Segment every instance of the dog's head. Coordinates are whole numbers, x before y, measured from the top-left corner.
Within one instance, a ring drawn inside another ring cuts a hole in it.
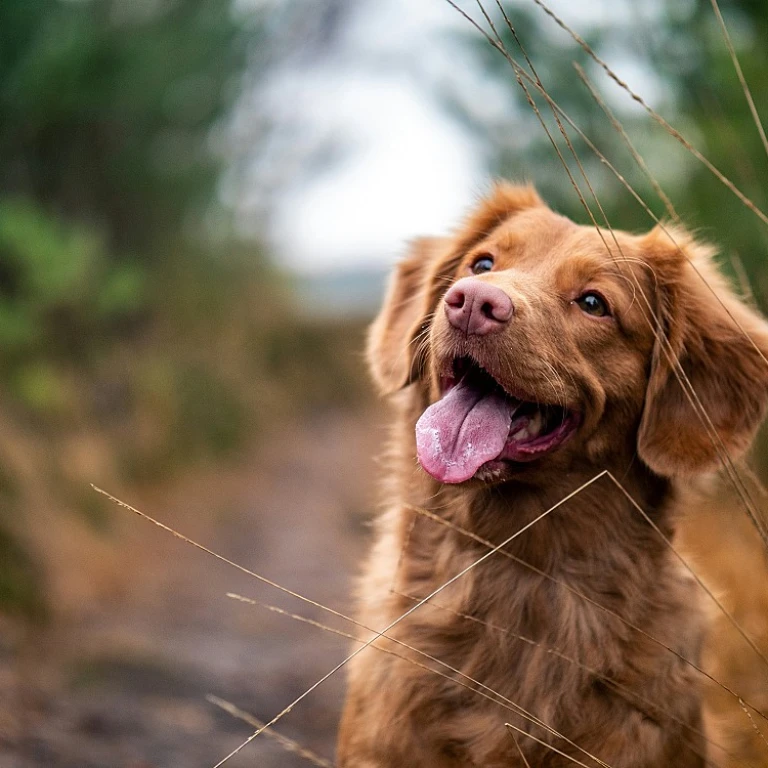
[[[577,460],[599,464],[613,454],[637,454],[655,473],[669,477],[715,469],[726,452],[734,459],[747,448],[768,404],[768,325],[734,296],[711,262],[711,249],[695,242],[687,232],[658,227],[643,237],[579,226],[548,209],[532,188],[499,183],[452,238],[419,240],[397,269],[383,308],[370,332],[368,354],[374,378],[384,393],[410,386],[424,410],[416,426],[417,451],[422,466],[440,482],[502,481],[541,466],[565,469]]]

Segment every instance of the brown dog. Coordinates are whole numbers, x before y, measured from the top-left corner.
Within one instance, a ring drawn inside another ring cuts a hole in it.
[[[672,534],[680,479],[717,468],[726,451],[733,459],[745,450],[763,416],[768,393],[768,326],[731,293],[711,263],[711,251],[682,231],[657,228],[643,237],[579,226],[549,210],[531,188],[499,184],[451,239],[422,239],[397,270],[382,311],[370,334],[369,362],[381,391],[395,394],[397,412],[388,464],[387,504],[362,584],[359,616],[365,626],[387,634],[352,661],[339,743],[339,763],[345,768],[424,768],[602,766],[613,768],[696,768],[705,764],[699,677],[687,662],[698,663],[704,623],[698,605],[699,589],[664,542]]]

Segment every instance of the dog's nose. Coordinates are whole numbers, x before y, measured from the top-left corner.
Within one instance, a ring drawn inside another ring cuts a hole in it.
[[[484,281],[468,277],[458,281],[449,289],[444,298],[445,311],[450,324],[469,335],[484,335],[502,330],[515,313],[511,298],[501,289]]]

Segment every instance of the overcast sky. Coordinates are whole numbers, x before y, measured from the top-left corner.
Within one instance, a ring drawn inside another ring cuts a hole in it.
[[[257,98],[256,112],[266,109],[281,124],[295,127],[271,138],[273,143],[254,172],[261,184],[251,184],[253,199],[246,191],[236,202],[245,223],[255,220],[253,209],[264,204],[264,178],[279,174],[279,191],[266,184],[272,243],[284,264],[303,272],[384,266],[395,260],[408,239],[418,235],[446,232],[489,181],[481,150],[459,122],[448,117],[445,106],[425,83],[455,82],[477,94],[479,108],[514,113],[509,90],[484,80],[454,39],[457,33],[471,33],[471,26],[444,0],[353,0],[351,12],[333,42],[332,52],[316,60],[298,52]],[[619,0],[562,0],[551,4],[579,29],[627,15],[627,6]],[[308,174],[307,142],[330,145],[328,162]],[[464,1],[463,5],[477,15],[476,5]]]

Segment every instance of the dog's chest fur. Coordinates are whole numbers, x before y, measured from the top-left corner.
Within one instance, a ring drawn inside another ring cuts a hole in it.
[[[692,581],[668,545],[675,524],[671,512],[687,506],[674,490],[744,454],[768,408],[768,324],[734,294],[717,270],[712,249],[679,228],[660,226],[643,236],[611,230],[611,238],[550,211],[532,188],[496,183],[450,237],[418,239],[395,271],[382,308],[369,333],[367,355],[374,381],[395,407],[385,511],[363,579],[359,603],[361,623],[399,641],[381,639],[351,660],[348,695],[339,736],[340,768],[557,768],[574,764],[615,768],[700,768],[705,764],[698,663],[703,626]],[[504,551],[481,558],[504,542]]]
[[[510,488],[471,495],[435,486],[411,475],[396,495],[406,503],[394,506],[380,520],[377,542],[363,582],[363,624],[380,630],[469,567],[467,571],[386,633],[403,644],[378,641],[391,655],[372,649],[357,659],[351,674],[377,695],[364,705],[370,713],[355,726],[378,731],[366,741],[381,750],[370,765],[429,765],[435,768],[525,766],[520,750],[532,766],[575,764],[535,741],[541,740],[587,765],[599,765],[587,755],[605,756],[605,745],[595,741],[596,726],[618,739],[654,746],[657,756],[674,752],[677,766],[701,764],[689,747],[698,748],[698,692],[690,670],[676,654],[697,662],[702,626],[694,593],[664,542],[607,478],[599,480],[517,537],[500,551],[477,563],[490,548],[466,533],[497,546],[582,483],[577,476],[553,489],[551,501],[540,489]],[[669,532],[662,500],[655,521]],[[414,511],[413,506],[428,510],[444,522]],[[667,490],[659,489],[654,500],[662,499]],[[506,722],[530,735],[517,734]],[[639,760],[621,765],[652,764]]]

